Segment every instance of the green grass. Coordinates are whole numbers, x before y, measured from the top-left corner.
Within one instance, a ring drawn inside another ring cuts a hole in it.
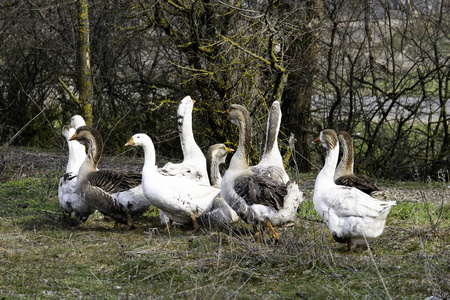
[[[282,233],[282,240],[276,247],[267,231],[262,244],[253,241],[251,227],[241,222],[228,228],[216,229],[204,228],[196,234],[189,233],[190,227],[175,228],[169,235],[159,224],[157,211],[153,210],[140,219],[134,231],[112,230],[112,223],[106,222],[98,212],[90,217],[86,227],[65,215],[59,206],[57,195],[58,176],[57,172],[24,177],[17,176],[0,185],[0,299],[73,299],[77,298],[120,299],[229,299],[291,299],[295,298],[316,299],[357,299],[368,298],[423,299],[432,295],[448,296],[450,283],[449,269],[450,239],[449,201],[444,204],[426,199],[420,203],[400,201],[390,214],[383,235],[370,244],[370,249],[359,247],[348,253],[343,245],[334,242],[327,227],[322,224],[310,200],[301,204],[296,223],[278,230]],[[437,191],[449,198],[449,191],[442,188]],[[18,207],[25,203],[30,205],[25,208]]]

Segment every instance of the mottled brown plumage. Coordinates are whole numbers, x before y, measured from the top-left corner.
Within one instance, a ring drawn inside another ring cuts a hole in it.
[[[95,210],[87,205],[80,199],[75,190],[78,178],[77,177],[79,169],[86,157],[85,146],[76,141],[69,141],[69,140],[77,130],[71,125],[64,125],[62,131],[62,133],[66,139],[68,144],[69,156],[66,168],[66,172],[60,180],[58,190],[58,194],[59,202],[63,208],[68,214],[77,218],[85,224],[89,216],[95,212]],[[79,123],[84,121],[79,115]]]
[[[351,175],[345,175],[338,178],[335,181],[336,184],[350,187],[354,187],[364,192],[365,193],[370,195],[371,193],[375,191],[379,191],[379,189],[375,184],[372,179],[365,175],[359,174],[355,174]]]
[[[343,150],[343,154],[340,162],[338,166],[335,171],[334,180],[336,184],[345,186],[354,187],[360,190],[369,195],[375,191],[379,191],[379,189],[371,178],[365,175],[353,173],[354,163],[354,157],[353,142],[351,137],[346,131],[342,131],[338,133],[338,137],[339,141],[342,146]]]
[[[142,174],[133,172],[125,173],[119,171],[111,170],[99,170],[98,172],[92,173],[88,175],[88,179],[91,185],[96,186],[102,188],[106,192],[111,194],[125,191],[135,187],[142,183]]]
[[[134,219],[140,216],[149,208],[150,204],[143,193],[141,184],[142,180],[141,174],[131,172],[127,173],[110,170],[103,170],[97,171],[97,167],[102,154],[103,146],[102,137],[98,131],[88,126],[80,126],[70,140],[77,140],[81,143],[88,146],[88,154],[78,173],[78,179],[76,187],[76,192],[84,203],[98,210],[105,215],[110,217],[117,223],[127,224],[130,229],[133,225]]]
[[[239,127],[239,146],[232,158],[228,169],[225,174],[221,184],[221,192],[223,197],[239,216],[244,221],[253,225],[259,225],[266,224],[271,231],[275,242],[279,240],[280,236],[273,228],[272,225],[279,226],[294,220],[298,205],[302,199],[302,194],[294,182],[288,182],[278,181],[271,177],[258,174],[252,171],[249,167],[249,154],[251,143],[251,119],[247,110],[242,105],[232,104],[228,110],[230,121]]]
[[[284,198],[287,194],[287,190],[285,185],[281,185],[277,182],[270,180],[270,177],[264,176],[257,176],[253,175],[242,176],[236,179],[234,185],[237,194],[243,198],[250,205],[259,204],[274,208],[276,210],[280,210],[283,206],[284,202]]]

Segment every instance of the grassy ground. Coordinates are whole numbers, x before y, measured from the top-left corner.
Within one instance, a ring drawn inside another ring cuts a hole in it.
[[[90,217],[86,227],[65,215],[60,208],[57,197],[57,185],[65,165],[50,154],[51,160],[35,160],[31,163],[24,159],[17,159],[15,164],[6,158],[1,170],[0,202],[0,299],[87,299],[95,298],[102,299],[277,299],[376,299],[424,299],[430,296],[450,298],[450,189],[447,184],[400,184],[398,189],[390,183],[392,199],[399,202],[389,216],[384,233],[368,247],[360,247],[351,252],[346,251],[345,245],[335,243],[313,208],[311,187],[306,184],[302,187],[307,200],[300,205],[297,222],[278,230],[283,233],[281,242],[274,246],[268,233],[260,244],[252,239],[251,227],[239,222],[227,228],[205,228],[192,235],[189,227],[176,228],[169,234],[160,226],[156,210],[151,210],[139,221],[134,231],[112,230],[112,223],[106,221],[97,213]],[[26,155],[40,157],[38,153]]]

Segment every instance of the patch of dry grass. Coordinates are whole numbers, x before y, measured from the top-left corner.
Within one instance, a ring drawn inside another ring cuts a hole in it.
[[[49,169],[31,174],[9,173],[8,180],[0,185],[0,298],[47,299],[75,298],[180,299],[256,299],[280,299],[303,298],[307,299],[392,298],[423,299],[432,295],[443,298],[449,297],[450,277],[450,226],[448,202],[435,201],[427,197],[426,188],[420,202],[411,202],[401,199],[392,211],[382,236],[370,244],[370,249],[360,247],[349,253],[343,245],[335,243],[315,212],[310,198],[302,203],[295,223],[280,229],[283,237],[278,245],[272,245],[271,234],[266,234],[261,244],[253,240],[251,227],[241,222],[221,229],[204,227],[198,233],[190,234],[191,227],[174,228],[169,235],[159,223],[156,211],[150,211],[139,221],[134,231],[112,230],[112,224],[97,213],[90,217],[86,228],[63,213],[57,199],[57,183],[62,171]],[[444,187],[432,188],[432,195],[450,196],[449,190]],[[25,209],[20,206],[25,203],[30,204]]]

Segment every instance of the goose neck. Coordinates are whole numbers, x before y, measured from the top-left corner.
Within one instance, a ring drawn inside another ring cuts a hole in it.
[[[353,145],[351,145],[346,141],[345,140],[342,144],[343,148],[343,152],[342,161],[344,162],[346,171],[353,173],[354,161],[353,149]]]
[[[88,153],[86,159],[93,167],[97,168],[99,162],[101,158],[103,149],[103,143],[101,140],[97,139],[96,140],[93,136],[88,138]]]
[[[276,109],[271,109],[269,113],[267,125],[266,134],[265,153],[270,151],[276,147],[278,148],[278,142],[277,142],[280,125],[281,119],[280,112]]]
[[[149,139],[142,147],[144,151],[144,158],[143,177],[145,172],[147,171],[156,170],[156,157],[155,150],[153,142]]]
[[[79,169],[86,157],[85,148],[85,146],[81,144],[77,141],[68,141],[69,156],[68,163],[66,168],[66,172],[78,172]]]
[[[278,147],[278,136],[280,125],[281,120],[279,114],[275,113],[271,110],[269,117],[267,126],[266,139],[264,151],[262,158],[260,163],[265,163],[274,164],[274,163],[278,165],[283,166],[283,160]]]
[[[203,156],[203,154],[201,150],[195,141],[193,132],[192,127],[192,112],[186,114],[181,118],[179,118],[179,122],[182,122],[181,126],[179,126],[180,141],[184,158],[184,162],[191,160],[200,155]]]
[[[239,142],[238,147],[230,162],[230,168],[249,168],[249,155],[251,144],[251,120],[249,116],[245,116],[244,118],[238,120],[239,136]]]
[[[327,150],[327,155],[326,157],[324,166],[320,172],[318,176],[321,180],[325,180],[329,181],[334,182],[333,179],[339,155],[339,141],[336,146],[332,149],[331,150]]]
[[[84,161],[79,169],[78,178],[83,180],[87,180],[87,175],[92,172],[95,172],[101,157],[103,148],[103,143],[100,136],[98,140],[96,140],[93,135],[87,138],[88,151]]]
[[[213,186],[220,186],[220,185],[222,178],[221,173],[220,175],[220,170],[219,168],[220,164],[218,160],[213,160],[211,161],[207,160],[208,168],[209,172],[209,176],[210,184]]]

